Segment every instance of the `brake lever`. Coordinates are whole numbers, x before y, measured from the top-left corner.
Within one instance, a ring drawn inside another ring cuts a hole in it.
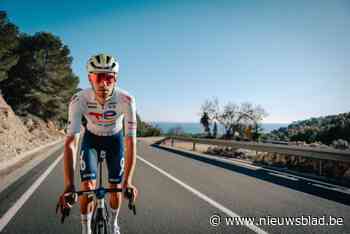
[[[128,204],[128,208],[133,211],[133,214],[136,215],[136,207],[133,201],[133,193],[132,188],[127,188],[125,192],[125,196],[128,198],[129,202]]]

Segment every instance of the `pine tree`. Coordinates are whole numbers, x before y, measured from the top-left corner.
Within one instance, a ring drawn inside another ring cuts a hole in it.
[[[0,82],[6,80],[8,77],[7,73],[11,67],[15,65],[16,64],[18,60],[18,56],[14,53],[14,49],[18,46],[18,41],[19,34],[18,29],[14,24],[10,23],[7,17],[7,15],[5,11],[0,11]]]
[[[15,109],[17,114],[22,114],[30,113],[36,115],[45,119],[49,119],[55,121],[66,121],[68,105],[71,96],[76,92],[79,81],[78,77],[74,75],[71,69],[72,58],[69,50],[67,46],[63,45],[60,39],[50,33],[42,32],[37,33],[33,36],[23,34],[20,38],[20,42],[16,51],[19,56],[19,60],[16,65],[11,68],[8,73],[9,77],[8,82],[0,82],[0,85],[3,89],[5,98],[11,106]]]

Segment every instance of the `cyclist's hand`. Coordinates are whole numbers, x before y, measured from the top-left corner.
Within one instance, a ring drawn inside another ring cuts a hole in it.
[[[135,201],[138,195],[138,191],[136,187],[133,185],[131,184],[127,184],[123,186],[125,190],[124,195],[129,201],[128,204],[128,208],[133,211],[134,215],[136,215],[136,210]]]
[[[125,198],[129,199],[129,200],[131,199],[133,203],[135,202],[137,197],[138,197],[138,190],[133,184],[129,183],[123,185],[123,189],[125,189],[125,193],[124,194]]]
[[[56,206],[56,214],[59,210],[61,214],[61,223],[65,223],[64,222],[65,217],[69,216],[70,210],[74,204],[76,201],[77,203],[77,194],[73,192],[75,191],[74,186],[65,189],[65,192],[61,195],[60,196],[58,202]]]

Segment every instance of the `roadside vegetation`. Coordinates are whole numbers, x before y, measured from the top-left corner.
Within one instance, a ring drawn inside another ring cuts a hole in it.
[[[325,145],[338,149],[349,149],[350,135],[350,112],[304,120],[296,121],[286,127],[280,128],[269,133],[263,133],[261,125],[261,121],[269,114],[260,106],[249,103],[243,103],[239,105],[232,102],[227,103],[224,107],[220,107],[217,97],[211,100],[206,100],[201,107],[201,115],[200,122],[203,127],[204,133],[199,137],[228,139],[252,141],[262,141],[288,143],[302,144]],[[217,132],[217,124],[219,123],[225,127],[225,134],[219,136]],[[179,129],[176,131],[182,133]]]
[[[350,140],[350,112],[346,113],[342,113],[337,115],[332,115],[323,117],[313,118],[308,119],[294,122],[287,127],[272,131],[270,134],[266,134],[265,138],[269,139],[285,141],[302,141],[308,143],[313,143],[318,142],[323,144],[330,145],[338,149],[348,149]]]
[[[239,104],[233,102],[229,102],[222,107],[220,106],[218,98],[213,98],[205,101],[201,107],[200,114],[201,115],[200,122],[204,129],[207,138],[217,138],[241,140],[251,140],[258,141],[262,134],[262,130],[261,123],[264,118],[268,116],[268,114],[262,106],[258,105],[253,105],[252,103],[246,102]],[[218,124],[224,125],[225,132],[222,136],[218,136]]]
[[[0,87],[3,96],[6,101],[19,116],[34,115],[48,121],[52,121],[58,126],[63,127],[67,120],[67,115],[68,103],[72,95],[78,91],[79,78],[73,72],[71,67],[73,59],[71,55],[68,46],[63,43],[60,38],[48,32],[39,32],[32,35],[20,32],[19,28],[8,20],[6,12],[0,10]]]
[[[63,43],[61,39],[49,32],[38,32],[32,35],[21,32],[17,26],[10,22],[5,11],[0,11],[0,95],[2,95],[8,105],[11,106],[16,115],[20,117],[24,123],[30,122],[35,119],[39,118],[54,125],[58,129],[65,129],[68,117],[68,107],[71,97],[80,90],[79,86],[79,77],[74,74],[72,70],[72,66],[73,58],[70,53],[69,47]],[[161,134],[160,129],[154,127],[142,121],[137,114],[138,124],[138,136],[156,136]]]

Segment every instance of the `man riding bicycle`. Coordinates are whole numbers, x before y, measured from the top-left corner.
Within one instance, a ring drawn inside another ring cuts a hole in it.
[[[74,158],[76,134],[80,132],[82,116],[86,118],[87,122],[86,128],[82,137],[81,151],[79,152],[80,160],[81,190],[90,190],[96,188],[97,161],[97,154],[105,156],[107,162],[109,187],[112,188],[131,188],[135,199],[137,195],[137,189],[132,182],[136,159],[136,118],[135,99],[125,91],[116,86],[119,69],[119,64],[112,56],[104,54],[98,54],[89,59],[87,65],[88,76],[91,88],[80,91],[72,97],[69,107],[69,113],[67,134],[64,146],[64,194],[68,194],[75,191],[74,178]],[[86,196],[80,196],[80,206],[82,230],[82,234],[91,234],[91,222],[93,207],[91,200]],[[121,193],[110,193],[111,221],[110,219],[112,233],[120,233],[117,219],[122,200]],[[65,208],[69,215],[70,204],[66,204],[68,199],[64,199],[65,196],[61,195],[59,203],[63,218],[68,214],[62,212]],[[124,161],[124,144],[123,129],[124,129],[126,152],[126,156]]]

